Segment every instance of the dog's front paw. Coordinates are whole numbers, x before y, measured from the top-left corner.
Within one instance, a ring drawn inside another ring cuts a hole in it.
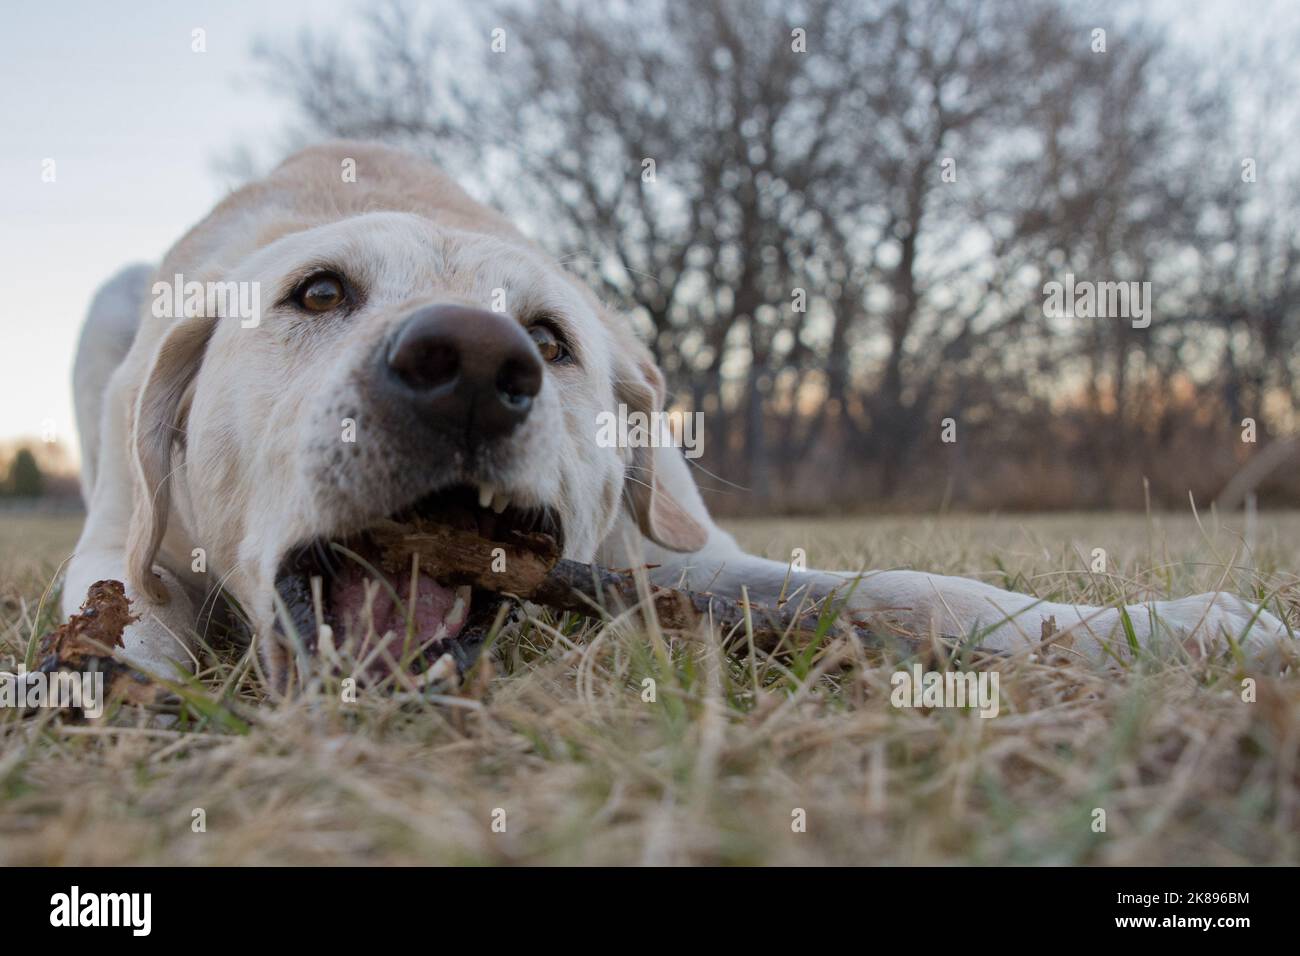
[[[1157,603],[1154,607],[1157,636],[1178,640],[1184,649],[1198,657],[1218,655],[1235,643],[1244,654],[1248,663],[1263,667],[1279,667],[1293,658],[1297,651],[1297,642],[1282,620],[1259,605],[1223,591]]]

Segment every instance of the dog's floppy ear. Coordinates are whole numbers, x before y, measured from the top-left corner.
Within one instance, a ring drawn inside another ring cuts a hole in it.
[[[656,450],[649,442],[637,442],[632,449],[625,488],[625,499],[641,531],[655,543],[674,551],[691,552],[700,550],[707,542],[707,531],[669,494],[656,472],[654,461]],[[649,415],[662,411],[666,392],[664,376],[638,342],[620,371],[616,386],[617,399],[627,405],[629,413],[639,412]]]
[[[127,545],[127,573],[130,584],[140,593],[158,603],[166,603],[168,595],[161,581],[153,572],[153,564],[165,533],[170,506],[170,484],[173,443],[181,433],[181,413],[184,396],[198,369],[215,325],[213,318],[184,318],[176,321],[156,350],[133,408],[130,457],[132,462],[134,507]]]

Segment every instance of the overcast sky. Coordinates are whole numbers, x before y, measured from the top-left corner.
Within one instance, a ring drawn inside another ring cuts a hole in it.
[[[153,262],[220,198],[227,186],[214,170],[214,160],[240,144],[262,145],[285,125],[287,105],[256,85],[250,48],[257,37],[288,39],[305,25],[330,30],[349,21],[355,4],[338,0],[123,0],[117,3],[48,1],[8,6],[0,16],[0,59],[6,78],[0,85],[0,441],[42,434],[48,420],[57,438],[76,451],[69,375],[80,325],[96,286],[124,265],[139,261]],[[1160,6],[1180,20],[1180,34],[1201,32],[1211,46],[1224,29],[1268,28],[1250,14],[1276,5],[1269,0],[1162,0]],[[195,29],[205,30],[206,53],[193,52]],[[43,162],[54,159],[55,182],[42,182]]]
[[[285,106],[252,83],[251,45],[257,35],[290,36],[305,23],[328,26],[343,21],[353,5],[312,0],[169,0],[51,2],[6,5],[0,16],[0,60],[5,74],[0,96],[0,440],[42,433],[47,418],[67,445],[75,445],[69,375],[81,320],[97,285],[128,262],[159,260],[166,249],[226,191],[213,167],[214,158],[227,153],[232,143],[264,139],[283,125]],[[206,53],[192,52],[194,29],[206,30]],[[55,160],[55,182],[42,182],[43,161]]]

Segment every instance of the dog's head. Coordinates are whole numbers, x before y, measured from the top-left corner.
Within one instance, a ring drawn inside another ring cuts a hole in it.
[[[451,637],[465,624],[472,595],[440,586],[425,575],[379,571],[367,549],[367,529],[420,514],[497,537],[505,530],[543,530],[557,537],[565,556],[589,561],[625,506],[648,537],[673,550],[700,548],[704,531],[663,493],[646,452],[598,440],[598,414],[618,407],[652,413],[663,401],[663,381],[646,351],[557,265],[489,217],[481,230],[463,193],[430,200],[433,208],[461,204],[454,217],[384,209],[382,198],[342,194],[290,164],[248,202],[203,224],[180,245],[160,276],[221,285],[229,304],[236,289],[260,309],[166,321],[136,403],[133,439],[138,489],[130,549],[132,584],[144,593],[166,599],[151,569],[173,516],[263,633],[286,615],[311,643],[322,613],[333,629],[361,627],[421,640]],[[358,211],[298,218],[304,202],[321,204],[312,191],[328,190],[328,206],[338,208],[341,195]],[[310,577],[323,578],[319,600],[311,601]],[[287,204],[276,191],[309,198]],[[403,160],[399,176],[411,177],[411,163]]]

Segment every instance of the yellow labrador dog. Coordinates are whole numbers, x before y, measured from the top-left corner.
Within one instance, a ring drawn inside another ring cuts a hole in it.
[[[649,563],[656,580],[764,601],[798,588],[817,599],[857,575],[805,570],[747,555],[711,521],[679,450],[597,440],[597,418],[620,407],[649,414],[663,407],[664,383],[648,352],[589,291],[497,214],[473,201],[438,169],[411,155],[375,144],[340,142],[304,149],[265,178],[230,195],[171,249],[159,268],[129,268],[100,289],[86,321],[74,370],[88,517],[63,589],[65,614],[75,611],[89,584],[104,578],[124,580],[141,618],[126,634],[125,656],[150,671],[189,665],[199,615],[220,588],[237,601],[254,627],[266,666],[283,676],[287,642],[273,639],[287,615],[311,647],[322,617],[334,629],[359,624],[389,637],[403,630],[394,591],[415,599],[406,624],[426,643],[453,641],[475,611],[472,591],[444,588],[427,576],[388,582],[364,560],[367,528],[417,514],[492,533],[507,529],[546,529],[557,536],[566,557],[621,567]],[[1097,658],[1120,632],[1120,610],[1046,603],[967,579],[894,569],[862,575],[850,595],[855,617],[876,610],[912,632],[968,635],[983,628],[985,646],[1013,649],[1040,640],[1044,618],[1074,633],[1074,648]],[[1221,592],[1127,609],[1137,636],[1218,641],[1226,633],[1261,654],[1290,643],[1284,624],[1260,608]],[[335,563],[340,549],[359,560]]]

